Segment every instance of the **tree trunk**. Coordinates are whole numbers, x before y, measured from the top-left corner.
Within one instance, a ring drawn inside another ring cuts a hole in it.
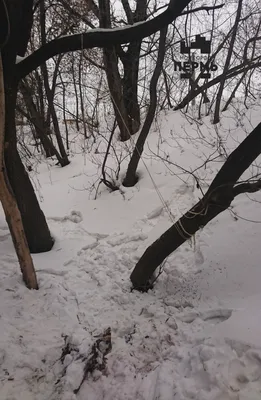
[[[120,132],[120,140],[125,141],[129,140],[132,133],[132,129],[129,121],[127,111],[125,106],[122,92],[122,88],[121,79],[118,69],[118,62],[117,55],[115,49],[104,49],[104,60],[108,84],[113,106],[115,115]]]
[[[20,107],[16,106],[16,111],[17,111],[23,116],[27,119],[30,124],[33,137],[35,141],[35,145],[38,152],[42,154],[43,150],[45,153],[45,157],[48,158],[54,156],[55,156],[55,149],[53,144],[51,140],[47,135],[45,131],[44,125],[45,125],[41,115],[38,114],[37,109],[35,115],[32,111],[34,110],[30,110],[27,108],[29,113],[27,113],[22,109]],[[40,141],[40,147],[39,144],[39,139]]]
[[[132,273],[130,278],[135,289],[145,291],[152,287],[151,280],[156,269],[164,260],[168,256],[187,240],[193,236],[200,228],[204,226],[215,217],[229,207],[235,196],[243,192],[237,189],[241,186],[248,185],[244,184],[235,186],[238,180],[245,171],[261,153],[261,122],[234,151],[230,155],[212,182],[207,192],[201,200],[190,210],[186,213],[157,240],[150,246],[149,246],[136,265]]]
[[[16,58],[17,54],[21,56],[25,54],[26,49],[29,38],[33,20],[33,0],[10,0],[7,2],[10,24],[10,35],[7,43],[2,52],[2,57],[4,73],[5,97],[5,163],[9,181],[20,211],[27,241],[31,252],[36,253],[48,251],[52,248],[54,241],[50,234],[44,215],[40,207],[32,185],[19,156],[17,149],[17,143],[15,121],[15,112],[17,93],[18,80],[16,76]]]
[[[29,289],[38,289],[37,281],[33,263],[28,246],[23,227],[21,216],[14,196],[6,174],[4,158],[4,137],[5,131],[4,127],[5,123],[5,100],[4,85],[2,61],[1,52],[0,53],[0,197],[10,231],[18,258],[24,281]]]
[[[215,124],[219,122],[220,120],[220,110],[221,102],[227,74],[232,56],[236,35],[241,14],[243,0],[239,0],[238,5],[237,12],[234,25],[231,39],[228,51],[222,76],[220,83],[219,89],[216,98],[216,102],[215,106],[213,123]]]
[[[33,101],[33,97],[31,96],[30,91],[27,85],[23,81],[20,86],[20,89],[23,96],[24,102],[29,114],[28,117],[31,122],[34,126],[36,134],[36,140],[39,139],[42,145],[45,152],[47,158],[56,155],[58,162],[62,164],[63,160],[53,144],[51,140],[47,134],[45,126],[45,122],[42,115],[38,112],[36,107]]]
[[[132,134],[136,133],[140,127],[140,108],[138,100],[138,80],[140,57],[142,39],[137,41],[130,42],[126,51],[123,51],[120,46],[117,47],[119,58],[120,56],[124,69],[122,84],[124,102],[128,117],[128,123]],[[147,17],[147,0],[136,0],[136,8],[133,13],[128,0],[122,0],[122,3],[127,19],[129,25],[143,21],[145,21]]]
[[[80,131],[79,120],[79,98],[77,88],[77,84],[75,76],[75,70],[76,72],[75,64],[74,53],[72,53],[72,76],[74,88],[75,94],[75,100],[76,114],[75,118],[76,124],[76,128],[78,132]]]
[[[160,32],[160,37],[158,55],[156,65],[150,84],[150,103],[148,111],[143,127],[141,131],[134,150],[130,161],[128,167],[125,179],[124,178],[123,184],[125,187],[129,187],[134,186],[137,182],[137,169],[139,161],[143,151],[144,145],[148,135],[154,118],[157,105],[157,83],[161,72],[165,54],[165,47],[167,31],[167,27]]]
[[[5,82],[6,86],[6,97],[5,142],[5,161],[8,178],[16,199],[21,215],[27,240],[31,253],[39,253],[49,251],[53,247],[54,241],[51,235],[44,215],[40,207],[31,182],[27,173],[23,165],[17,150],[16,139],[15,114],[16,97],[17,93],[17,87]]]
[[[110,93],[117,123],[120,131],[120,138],[123,142],[129,139],[132,133],[131,128],[129,121],[127,111],[124,102],[123,96],[121,79],[118,67],[118,57],[116,51],[114,47],[108,47],[103,50],[105,70]],[[109,0],[99,0],[100,18],[100,28],[111,28],[110,13],[110,4]]]
[[[246,75],[246,73],[244,73],[240,79],[238,81],[236,85],[231,93],[229,98],[226,103],[223,109],[222,110],[223,112],[227,110],[232,101],[235,97],[237,90],[243,81]]]
[[[67,166],[70,162],[64,146],[61,134],[58,120],[56,112],[53,101],[55,89],[55,80],[53,86],[53,90],[50,89],[48,74],[46,63],[42,63],[41,70],[43,78],[46,95],[50,112],[52,119],[53,126],[57,142],[61,156],[62,157],[60,163],[62,167]],[[45,28],[46,30],[45,17],[45,5],[43,1],[40,4],[40,17],[41,33],[41,37],[42,45],[46,45],[46,35]],[[59,66],[59,61],[57,61],[57,62]],[[56,73],[57,76],[57,70]]]
[[[85,114],[85,110],[84,97],[82,87],[82,73],[83,65],[82,61],[83,53],[82,51],[81,53],[78,65],[78,71],[79,87],[80,99],[81,115],[83,130],[84,134],[84,138],[86,139],[88,138],[87,131]]]
[[[139,130],[140,126],[140,109],[138,101],[138,81],[139,65],[141,45],[141,41],[137,42],[133,42],[129,44],[128,49],[125,55],[121,59],[123,63],[124,70],[124,74],[122,82],[123,98],[128,117],[128,125],[131,129],[131,133],[134,134]]]

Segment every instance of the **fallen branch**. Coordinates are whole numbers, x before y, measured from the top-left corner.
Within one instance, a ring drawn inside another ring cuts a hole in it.
[[[90,355],[87,359],[85,364],[83,377],[80,384],[78,388],[74,390],[74,394],[78,393],[83,383],[87,379],[88,374],[92,374],[96,370],[101,371],[105,369],[106,365],[106,355],[110,352],[112,347],[111,342],[111,330],[109,327],[100,338],[93,344],[92,349]]]
[[[57,385],[61,383],[62,379],[67,373],[67,369],[73,362],[78,363],[80,362],[83,367],[82,370],[82,375],[77,387],[75,382],[76,389],[73,390],[74,394],[77,394],[80,390],[85,380],[96,371],[103,371],[106,367],[106,358],[107,354],[111,351],[112,347],[111,340],[111,327],[105,330],[103,334],[98,337],[91,347],[90,352],[86,355],[81,353],[78,347],[74,344],[70,342],[70,338],[66,335],[64,336],[65,344],[62,350],[60,360],[63,365],[66,361],[66,356],[69,355],[72,360],[67,366],[63,369],[61,377],[57,380],[55,384]]]

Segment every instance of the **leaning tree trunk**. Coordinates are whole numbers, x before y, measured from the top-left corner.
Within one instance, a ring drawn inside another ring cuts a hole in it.
[[[150,246],[146,250],[136,265],[130,277],[135,289],[145,291],[152,287],[152,278],[155,271],[168,256],[187,240],[191,238],[196,232],[219,214],[228,208],[233,200],[238,194],[246,192],[253,192],[261,189],[261,181],[252,184],[250,183],[237,184],[238,180],[245,171],[261,153],[261,122],[236,149],[230,155],[212,182],[207,192],[201,200],[190,210],[186,213],[157,240]]]
[[[5,168],[4,153],[4,137],[5,131],[4,127],[5,123],[5,103],[4,84],[2,62],[1,51],[0,53],[0,198],[11,234],[23,277],[25,283],[29,289],[38,289],[37,281],[33,263],[23,227],[21,216],[18,208],[17,203],[8,180]]]
[[[162,70],[163,63],[165,54],[165,47],[167,31],[167,26],[160,33],[160,37],[158,55],[156,65],[150,84],[150,103],[147,115],[143,126],[139,136],[129,163],[125,179],[124,178],[123,184],[125,187],[129,187],[134,186],[137,182],[137,167],[143,151],[144,145],[148,135],[154,118],[157,105],[157,85],[160,74]]]

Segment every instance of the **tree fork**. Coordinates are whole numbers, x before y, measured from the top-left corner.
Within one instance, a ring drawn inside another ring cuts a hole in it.
[[[260,181],[256,184],[236,184],[239,178],[252,163],[261,154],[261,122],[234,151],[230,155],[212,182],[207,192],[201,200],[187,212],[158,239],[150,246],[146,250],[136,265],[130,277],[134,288],[141,291],[146,291],[152,287],[152,278],[155,271],[168,256],[200,229],[219,214],[227,209],[235,197],[240,194],[246,192],[259,190],[261,188]]]

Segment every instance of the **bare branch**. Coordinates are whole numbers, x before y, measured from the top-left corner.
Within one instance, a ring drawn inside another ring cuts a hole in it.
[[[247,62],[248,61],[250,61],[247,58],[247,54],[248,48],[250,44],[250,43],[255,42],[259,40],[261,40],[261,36],[256,36],[247,40],[244,50],[243,59],[243,60]]]
[[[133,25],[122,28],[110,29],[93,29],[85,33],[67,36],[56,39],[44,45],[16,65],[16,76],[18,81],[49,59],[59,54],[82,49],[88,49],[96,47],[101,47],[106,48],[120,44],[124,44],[147,37],[165,27],[178,17],[186,6],[192,1],[190,0],[170,0],[167,10],[161,14],[150,20],[145,22],[137,23]]]
[[[78,18],[88,26],[91,28],[95,28],[95,27],[90,20],[79,13],[70,5],[64,0],[59,0],[59,1],[66,10],[70,12],[70,14],[71,14]]]
[[[193,13],[200,11],[207,11],[207,13],[210,11],[222,8],[225,4],[224,2],[223,4],[222,4],[215,6],[204,6],[189,10],[183,12],[179,15],[181,16]]]
[[[174,110],[178,110],[183,108],[188,104],[195,98],[205,90],[219,83],[223,75],[224,74],[220,74],[209,82],[207,82],[201,86],[199,86],[194,90],[187,95],[178,105],[174,107]],[[230,79],[240,74],[261,66],[261,62],[259,58],[258,56],[256,62],[245,62],[238,65],[228,70],[227,74],[225,77],[226,80]]]
[[[248,182],[236,185],[233,189],[233,193],[234,197],[235,197],[240,194],[247,193],[253,193],[258,191],[261,190],[261,180],[259,180],[253,183],[249,182]]]

